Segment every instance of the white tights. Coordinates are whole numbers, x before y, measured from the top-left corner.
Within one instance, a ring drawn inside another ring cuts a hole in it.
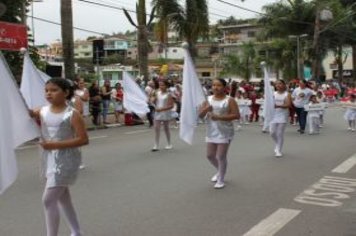
[[[280,153],[282,151],[284,140],[284,134],[286,126],[286,123],[271,123],[270,126],[270,134],[275,143],[276,147],[275,145],[276,151],[277,149]]]
[[[168,145],[172,144],[171,143],[170,137],[169,122],[171,121],[165,121],[155,120],[154,126],[155,128],[155,144],[158,148],[159,144],[160,136],[161,123],[163,123],[164,131],[166,135]]]
[[[227,167],[227,154],[229,146],[229,143],[224,143],[220,144],[214,143],[208,143],[207,146],[207,157],[211,164],[218,170],[217,177],[218,182],[224,182],[224,178],[226,173]]]
[[[58,187],[46,188],[43,194],[43,200],[47,232],[47,236],[57,236],[59,227],[60,217],[59,209],[58,205],[60,205],[64,214],[65,214],[66,218],[71,230],[71,236],[81,236],[79,224],[77,218],[76,213],[72,204],[70,193],[68,187]]]

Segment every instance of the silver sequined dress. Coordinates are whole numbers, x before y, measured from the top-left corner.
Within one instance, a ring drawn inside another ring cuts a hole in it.
[[[79,148],[75,147],[76,148],[68,148],[53,150],[43,150],[42,161],[42,174],[47,178],[46,185],[47,188],[59,186],[67,186],[74,183],[77,177],[80,163],[81,163],[81,153]],[[45,106],[40,110],[41,122],[41,132],[44,140],[59,141],[71,139],[76,135],[71,125],[71,119],[73,115],[73,109],[70,105],[61,113],[54,113],[50,111],[50,106]]]
[[[215,143],[230,143],[234,136],[234,129],[233,122],[231,121],[226,121],[216,120],[216,121],[209,119],[207,119],[207,129],[206,142]],[[208,99],[209,104],[211,105],[213,109],[212,113],[216,114],[217,115],[224,115],[228,114],[229,110],[229,101],[230,97],[228,96],[222,100],[215,100],[214,101],[213,96],[209,96]]]

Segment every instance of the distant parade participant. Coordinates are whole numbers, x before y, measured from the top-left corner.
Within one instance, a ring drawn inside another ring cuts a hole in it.
[[[307,114],[308,112],[304,110],[304,105],[308,104],[310,97],[313,93],[311,89],[307,87],[307,83],[305,80],[301,80],[300,82],[299,80],[299,87],[294,90],[292,94],[293,103],[295,107],[295,109],[299,123],[299,128],[298,132],[300,132],[300,134],[304,134],[306,125],[307,118]]]
[[[207,157],[210,162],[218,171],[211,179],[212,182],[216,182],[213,188],[219,189],[225,187],[225,176],[227,168],[227,155],[229,146],[234,136],[233,120],[239,119],[240,115],[238,106],[235,100],[225,94],[226,81],[223,79],[214,79],[212,86],[213,95],[208,97],[208,101],[204,102],[199,112],[200,118],[207,118],[207,134],[206,138],[207,146]]]
[[[286,126],[288,122],[289,110],[291,103],[291,96],[287,89],[286,83],[282,80],[277,80],[275,85],[276,91],[274,92],[275,110],[273,117],[270,123],[270,134],[274,141],[275,145],[274,151],[276,157],[283,157],[282,150],[284,142],[284,134]]]
[[[162,123],[163,125],[164,131],[166,135],[167,141],[167,145],[164,149],[172,149],[172,147],[169,127],[169,123],[172,119],[172,114],[171,109],[173,108],[174,104],[173,98],[168,90],[169,84],[166,80],[159,81],[159,90],[155,94],[153,101],[155,105],[155,114],[154,118],[155,134],[155,142],[152,151],[159,151],[160,131]]]
[[[155,90],[156,90],[155,86],[155,82],[151,80],[151,81],[148,82],[146,87],[145,88],[145,92],[148,98],[148,106],[150,111],[146,114],[147,119],[149,123],[149,128],[151,128],[154,124],[154,104],[151,102],[153,101],[152,98],[154,98]]]
[[[241,116],[240,121],[242,123],[246,125],[250,124],[249,123],[249,117],[251,114],[251,100],[249,100],[247,91],[246,92],[242,94],[242,98],[237,100],[237,102],[239,105],[239,111]],[[240,103],[243,102],[244,104]]]
[[[309,134],[319,134],[320,128],[320,111],[318,110],[314,111],[309,111],[308,114],[308,120],[309,130]],[[319,104],[317,103],[319,103],[316,95],[313,95],[310,97],[310,101],[309,105]]]
[[[326,99],[324,94],[323,94],[322,90],[319,90],[316,95],[317,97],[317,101],[320,103],[326,103]],[[324,124],[325,109],[319,112],[319,117],[320,123],[319,127],[322,128]]]
[[[32,115],[40,121],[41,127],[42,139],[40,143],[43,149],[43,174],[46,179],[46,186],[43,195],[43,201],[45,214],[47,233],[48,236],[57,236],[58,232],[60,217],[59,205],[65,215],[70,226],[72,236],[82,236],[76,213],[73,206],[69,189],[69,185],[74,184],[78,174],[79,166],[81,162],[81,153],[79,147],[88,143],[88,137],[82,116],[68,102],[74,94],[70,84],[67,80],[59,78],[54,78],[46,82],[46,98],[50,105],[43,107],[40,109],[32,112]]]
[[[347,107],[347,109],[344,115],[345,120],[348,122],[348,130],[355,132],[356,130],[356,95],[352,94],[351,96],[350,94],[350,100],[347,102],[346,103],[350,104],[354,104],[355,106],[355,108],[349,107]]]

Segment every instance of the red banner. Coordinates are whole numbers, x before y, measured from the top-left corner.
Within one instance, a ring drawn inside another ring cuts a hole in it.
[[[7,50],[18,51],[22,48],[27,48],[28,46],[27,33],[27,28],[25,25],[21,24],[17,24],[5,22],[0,22],[0,50]]]

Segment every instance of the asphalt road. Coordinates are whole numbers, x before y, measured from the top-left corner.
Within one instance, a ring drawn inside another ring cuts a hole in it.
[[[342,109],[332,108],[327,111],[325,126],[319,135],[298,134],[295,126],[288,126],[285,139],[284,158],[273,157],[273,143],[268,134],[262,134],[258,123],[250,124],[237,133],[229,152],[229,163],[226,188],[219,190],[215,190],[210,180],[215,171],[205,158],[206,148],[204,141],[205,125],[200,125],[197,129],[194,146],[185,145],[178,137],[178,130],[172,129],[173,144],[175,148],[152,153],[150,149],[153,143],[153,130],[142,126],[112,128],[90,132],[90,145],[83,148],[83,153],[86,169],[82,170],[77,182],[71,189],[73,199],[83,231],[87,236],[265,236],[269,235],[286,236],[356,236],[356,167],[352,168],[356,161],[356,132],[347,132]],[[34,236],[45,235],[44,217],[41,202],[43,183],[39,177],[39,157],[37,148],[30,145],[18,150],[19,175],[15,184],[0,196],[0,236]],[[60,235],[70,235],[63,217],[60,228]],[[165,138],[162,134],[162,147],[165,147]]]

